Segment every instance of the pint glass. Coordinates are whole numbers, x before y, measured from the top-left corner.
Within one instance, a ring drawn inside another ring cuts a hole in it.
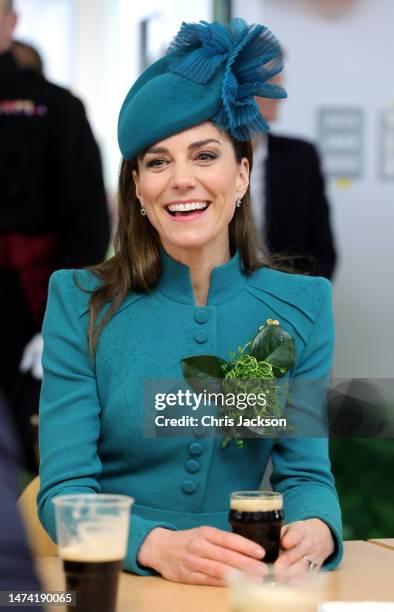
[[[52,500],[55,506],[57,535],[59,554],[63,560],[66,582],[66,591],[76,591],[76,605],[68,608],[71,612],[115,612],[118,581],[126,551],[130,517],[130,508],[133,502],[132,498],[120,495],[94,494],[81,495],[76,494],[56,497]]]
[[[283,496],[279,493],[268,491],[239,491],[231,494],[229,519],[233,532],[252,540],[263,547],[265,551],[264,563],[273,563],[279,555],[280,541],[280,534],[283,523]]]

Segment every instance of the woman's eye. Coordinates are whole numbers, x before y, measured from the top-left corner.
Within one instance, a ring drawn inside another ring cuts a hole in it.
[[[202,161],[209,161],[213,160],[217,158],[217,154],[209,152],[202,152],[198,154],[197,159],[201,160]]]
[[[161,158],[157,158],[150,160],[147,164],[147,166],[151,168],[156,168],[160,167],[166,163],[166,160],[165,160]]]

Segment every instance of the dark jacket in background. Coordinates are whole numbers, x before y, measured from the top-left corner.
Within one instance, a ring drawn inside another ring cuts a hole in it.
[[[60,268],[82,267],[100,262],[105,257],[110,235],[110,225],[99,150],[89,125],[82,103],[68,91],[51,83],[35,72],[18,68],[11,52],[0,54],[0,289],[2,297],[0,301],[0,388],[6,396],[23,438],[23,448],[30,456],[28,468],[32,469],[32,452],[28,440],[30,412],[36,412],[38,390],[28,383],[27,400],[18,369],[24,347],[35,333],[40,332],[46,303],[48,280],[53,271]]]
[[[21,518],[17,509],[16,503],[19,492],[17,481],[17,467],[19,451],[12,424],[5,403],[0,394],[0,490],[1,494],[0,513],[0,591],[39,591],[41,587],[34,572],[32,556],[28,547],[25,533]],[[25,607],[25,609],[40,611],[40,607]],[[8,610],[15,609],[15,605],[11,607],[1,607],[2,610]]]
[[[325,193],[325,188],[318,155],[314,145],[300,139],[269,135],[268,139],[268,155],[266,165],[266,184],[265,237],[266,245],[270,253],[306,256],[305,262],[299,262],[305,271],[331,279],[335,268],[336,254],[330,219],[329,205]]]
[[[19,69],[9,51],[0,56],[0,233],[17,232],[35,236],[53,232],[57,235],[53,261],[55,268],[86,266],[100,261],[105,254],[109,240],[109,222],[99,150],[86,117],[82,103],[68,91],[51,83],[34,72]]]

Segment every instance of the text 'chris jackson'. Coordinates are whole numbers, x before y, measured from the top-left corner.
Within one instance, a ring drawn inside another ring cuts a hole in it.
[[[155,418],[155,425],[159,427],[196,427],[200,426],[209,427],[287,427],[287,418],[265,417],[258,416],[254,417],[246,417],[240,413],[236,419],[231,417],[216,417],[212,415],[204,415],[201,419],[196,417],[184,415],[178,418],[174,417],[170,418],[163,415],[157,415]]]

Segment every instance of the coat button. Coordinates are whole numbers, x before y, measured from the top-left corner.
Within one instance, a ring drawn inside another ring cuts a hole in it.
[[[193,437],[198,439],[203,438],[206,434],[206,427],[200,425],[192,428],[192,433]]]
[[[202,324],[206,323],[208,321],[209,315],[207,311],[202,309],[198,310],[197,310],[195,314],[195,320],[197,323]]]
[[[194,338],[197,343],[201,344],[206,342],[208,338],[208,332],[204,329],[197,329],[194,333]]]
[[[193,456],[197,456],[201,454],[203,449],[201,444],[197,442],[193,442],[195,443],[191,443],[188,447],[189,453]]]
[[[182,491],[186,494],[191,494],[195,492],[197,488],[197,486],[195,482],[190,480],[185,480],[182,484]]]
[[[198,461],[194,460],[188,460],[185,465],[186,469],[189,473],[195,473],[199,471],[200,469],[200,464]]]

